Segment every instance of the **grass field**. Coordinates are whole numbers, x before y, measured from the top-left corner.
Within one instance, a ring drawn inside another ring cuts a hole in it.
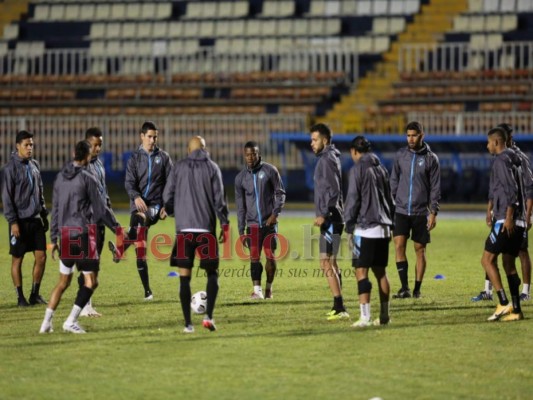
[[[129,260],[113,265],[109,252],[104,252],[99,287],[94,297],[95,308],[105,315],[100,319],[80,319],[88,334],[78,336],[62,333],[60,328],[72,305],[76,291],[75,285],[67,291],[55,315],[55,332],[47,336],[37,334],[44,312],[44,307],[17,309],[10,274],[10,259],[4,235],[0,246],[0,399],[296,399],[368,399],[374,397],[389,399],[528,399],[533,391],[532,353],[533,308],[529,302],[524,305],[525,321],[511,323],[486,323],[495,306],[493,302],[472,303],[469,298],[482,288],[483,274],[479,261],[487,231],[482,219],[454,220],[441,218],[428,249],[428,268],[420,299],[392,300],[391,305],[392,325],[355,331],[350,325],[358,316],[355,281],[348,260],[341,261],[344,278],[344,294],[352,322],[327,322],[324,315],[331,307],[331,298],[325,279],[317,274],[316,243],[312,255],[303,250],[303,242],[309,242],[309,218],[287,218],[281,218],[280,230],[290,241],[289,256],[279,262],[279,275],[275,283],[273,301],[250,302],[251,282],[243,273],[248,271],[248,262],[239,260],[222,261],[219,298],[215,314],[218,331],[210,332],[201,328],[201,316],[195,316],[196,334],[182,335],[183,324],[178,299],[179,278],[167,276],[171,269],[166,261],[150,261],[151,284],[156,300],[145,304],[132,251]],[[57,279],[57,263],[49,259],[41,293],[47,298]],[[152,229],[151,233],[173,233],[173,219],[168,218]],[[30,254],[23,269],[25,292],[29,294],[32,258]],[[390,279],[393,292],[399,288],[391,245]],[[192,286],[193,292],[204,288],[205,278],[195,271]],[[378,303],[373,302],[373,315],[378,316]],[[122,214],[119,220],[127,226],[127,215]],[[2,217],[0,232],[8,232]],[[436,274],[444,274],[445,280],[434,280]],[[305,256],[294,260],[294,251]],[[411,261],[410,272],[412,282],[414,265]]]

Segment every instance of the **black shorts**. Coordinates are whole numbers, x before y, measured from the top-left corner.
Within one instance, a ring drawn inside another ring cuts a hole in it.
[[[354,235],[354,249],[352,261],[352,266],[356,268],[365,267],[363,268],[380,267],[387,267],[388,263],[390,238],[368,238]]]
[[[160,219],[160,215],[161,205],[152,205],[148,206],[148,210],[143,214],[146,216],[144,226],[148,228],[149,227],[156,224]],[[130,227],[133,227],[136,223],[135,217],[140,211],[135,211],[131,213],[130,220]]]
[[[422,244],[430,243],[430,233],[427,227],[428,216],[422,215],[418,215],[408,216],[403,214],[395,213],[395,225],[393,233],[394,237],[399,236],[407,236],[407,240],[410,236],[414,242]]]
[[[260,227],[256,224],[246,228],[246,234],[249,235],[250,243],[250,253],[253,258],[259,258],[264,247],[266,257],[271,259],[274,258],[277,247],[277,223],[275,225]]]
[[[218,241],[215,233],[203,232],[178,232],[176,238],[170,260],[170,265],[174,267],[193,269],[196,254],[200,260],[200,267],[206,269],[218,269],[219,263]]]
[[[326,221],[320,228],[320,236],[319,245],[320,253],[324,254],[337,256],[340,245],[341,237],[344,225],[345,224]]]
[[[18,223],[20,234],[19,238],[12,237],[10,227],[8,235],[10,238],[10,249],[9,254],[17,258],[23,257],[27,252],[40,251],[46,251],[46,236],[43,223],[40,218],[30,218],[26,219],[20,219]]]
[[[97,249],[97,238],[86,233],[79,234],[78,232],[71,232],[70,240],[66,241],[64,247],[61,239],[60,244],[60,257],[61,261],[66,267],[71,268],[75,265],[79,271],[95,272],[99,271],[99,257]]]
[[[490,233],[485,242],[485,251],[486,251],[492,254],[507,254],[517,257],[522,245],[524,232],[525,228],[516,226],[512,235],[510,236],[505,232],[502,231],[503,223],[497,222],[492,225]]]

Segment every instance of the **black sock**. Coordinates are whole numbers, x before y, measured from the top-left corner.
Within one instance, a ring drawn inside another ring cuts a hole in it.
[[[145,294],[151,294],[150,286],[149,284],[149,280],[148,267],[146,259],[142,259],[137,256],[137,269],[143,286],[145,291]],[[139,249],[136,249],[136,253],[140,252],[141,251],[140,247]],[[142,251],[146,251],[143,248]]]
[[[500,305],[507,305],[509,302],[507,297],[506,296],[504,289],[502,287],[502,289],[497,291],[497,295],[499,300]]]
[[[191,290],[190,285],[191,277],[185,276],[180,276],[180,283],[179,296],[183,314],[185,321],[185,326],[191,325],[191,311],[190,307],[191,297]]]
[[[207,296],[207,308],[206,313],[209,319],[212,319],[214,309],[219,288],[218,283],[218,274],[216,270],[214,271],[208,271],[207,280],[206,290]]]
[[[333,309],[338,312],[346,311],[345,310],[345,308],[343,304],[343,299],[342,295],[338,296],[335,296],[333,300],[334,300],[334,302]]]
[[[39,295],[40,287],[40,283],[35,283],[35,281],[32,285],[31,295],[33,296],[37,296]]]
[[[263,266],[261,262],[251,262],[251,277],[252,281],[261,281],[262,274],[263,270]]]
[[[74,303],[76,305],[83,309],[90,299],[94,291],[86,286],[82,286],[78,291],[77,296]]]
[[[18,299],[22,299],[24,298],[22,286],[17,286],[16,289],[17,294],[18,298]]]
[[[421,287],[422,281],[415,281],[414,293],[415,292],[420,293],[420,289]]]
[[[409,289],[408,278],[408,261],[401,261],[396,263],[397,268],[402,287],[402,289]]]
[[[517,274],[515,272],[515,274],[507,276],[511,298],[514,313],[520,313],[521,311],[520,300],[520,293],[519,288],[521,283],[519,278]]]

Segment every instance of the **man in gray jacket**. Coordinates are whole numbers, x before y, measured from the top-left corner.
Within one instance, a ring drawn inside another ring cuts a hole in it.
[[[247,166],[235,177],[235,200],[237,208],[239,234],[244,245],[250,249],[251,275],[253,286],[252,299],[272,299],[272,285],[276,271],[275,251],[277,243],[276,236],[278,229],[278,217],[285,203],[285,191],[277,168],[261,160],[258,143],[251,141],[244,145],[244,158]],[[263,267],[260,260],[263,247],[265,248],[266,262],[265,267],[267,280],[264,296],[262,291],[261,282]]]
[[[49,226],[43,192],[43,186],[38,162],[32,158],[34,146],[33,133],[21,129],[16,136],[16,152],[12,153],[11,159],[6,165],[4,171],[4,182],[2,190],[2,198],[5,217],[9,223],[10,246],[10,253],[12,257],[11,270],[12,279],[17,293],[19,307],[46,303],[39,293],[41,281],[44,275],[46,260],[46,238],[45,234]],[[24,256],[28,252],[34,252],[33,280],[29,303],[23,295],[22,275],[21,270]]]
[[[96,178],[101,195],[105,197],[108,209],[111,210],[111,202],[108,193],[105,178],[105,171],[103,163],[98,157],[101,151],[103,144],[103,134],[100,128],[96,127],[90,127],[85,134],[85,139],[91,147],[91,159],[85,168]],[[102,251],[105,239],[105,225],[102,224],[97,227],[97,247],[98,255],[101,256]],[[94,309],[92,303],[92,297],[82,310],[80,316],[95,317],[99,317],[102,315]],[[78,282],[80,289],[84,284],[84,280],[83,273],[79,273]]]
[[[531,261],[528,249],[528,232],[531,227],[531,217],[533,209],[533,175],[530,165],[530,161],[526,154],[522,152],[513,140],[513,129],[509,124],[503,123],[496,127],[503,129],[507,135],[507,148],[515,152],[520,159],[523,179],[523,185],[526,195],[526,217],[527,229],[524,231],[524,235],[518,256],[520,260],[522,269],[522,292],[520,296],[521,301],[526,301],[530,300],[531,266]],[[487,275],[485,277],[485,289],[470,299],[475,302],[486,300],[493,301],[492,290],[492,285]],[[489,198],[486,215],[486,222],[488,227],[492,227],[493,219],[493,205],[492,192],[489,188]]]
[[[358,136],[351,142],[350,153],[355,164],[350,171],[345,208],[346,231],[348,235],[348,242],[352,250],[352,265],[355,269],[357,282],[360,307],[360,319],[351,326],[358,328],[362,328],[372,325],[386,325],[390,322],[389,307],[389,297],[390,287],[386,271],[388,263],[389,246],[394,218],[394,201],[391,194],[388,172],[383,166],[377,156],[370,151],[370,144],[364,136]],[[380,298],[380,317],[372,322],[370,310],[370,297],[372,285],[368,278],[368,272],[371,268],[378,282]]]
[[[76,144],[74,160],[66,164],[58,175],[54,184],[51,231],[52,251],[52,258],[56,260],[56,253],[60,253],[59,281],[53,290],[39,333],[48,333],[53,331],[52,318],[64,292],[71,283],[74,265],[83,273],[84,285],[79,288],[71,313],[63,324],[63,331],[79,334],[85,333],[84,329],[78,325],[78,318],[83,307],[87,304],[98,285],[97,273],[99,269],[99,257],[96,244],[97,225],[104,224],[115,233],[119,225],[112,212],[108,209],[105,196],[100,192],[98,181],[85,169],[91,158],[90,144],[86,141],[82,141]]]
[[[149,282],[148,266],[146,258],[146,246],[149,227],[155,224],[161,219],[167,218],[163,203],[163,191],[172,167],[172,161],[168,153],[157,147],[158,129],[152,121],[145,121],[142,126],[140,136],[141,144],[128,161],[126,170],[125,185],[130,201],[130,225],[125,243],[116,245],[112,242],[108,242],[109,248],[113,254],[113,261],[118,262],[131,244],[135,244],[137,269],[144,288],[144,301],[151,301],[153,297]]]
[[[430,231],[435,228],[439,209],[440,193],[440,167],[438,158],[424,141],[424,133],[422,125],[415,121],[409,123],[406,128],[408,146],[397,151],[390,179],[392,194],[396,204],[394,238],[396,257],[396,263],[402,287],[392,298],[407,298],[411,297],[408,280],[408,262],[406,254],[407,239],[411,236],[416,254],[416,273],[413,297],[419,298],[421,286],[426,268],[426,247],[430,240]]]
[[[218,217],[222,228],[219,237],[219,242],[224,243],[229,228],[228,212],[220,168],[210,158],[205,148],[205,141],[202,137],[196,136],[189,141],[187,158],[181,160],[174,165],[163,193],[164,205],[169,214],[174,214],[176,234],[176,239],[171,258],[170,265],[179,268],[180,284],[180,291],[179,295],[185,323],[184,333],[194,333],[194,328],[192,324],[190,303],[191,299],[191,271],[194,265],[195,253],[198,249],[200,261],[200,268],[204,269],[207,276],[206,292],[207,296],[206,316],[203,321],[203,326],[211,331],[216,330],[213,314],[218,291],[218,277],[219,255],[216,234],[216,218]]]
[[[344,225],[343,216],[342,182],[340,153],[331,142],[332,136],[331,130],[327,125],[320,123],[311,127],[311,147],[317,158],[314,174],[314,194],[315,216],[314,225],[320,227],[320,267],[326,278],[333,297],[333,307],[327,314],[327,320],[349,319],[349,315],[344,307],[341,289],[340,276],[336,257],[339,249],[340,239]]]
[[[483,267],[490,280],[497,295],[499,303],[494,313],[489,317],[487,321],[518,321],[524,318],[520,305],[520,280],[516,271],[515,260],[519,252],[527,225],[525,218],[526,197],[523,182],[521,162],[516,153],[506,147],[507,135],[503,128],[493,128],[488,133],[488,141],[487,148],[490,154],[495,155],[491,170],[489,187],[491,192],[489,196],[492,200],[493,206],[492,212],[493,216],[491,231],[486,240],[485,247],[481,261]],[[510,304],[504,290],[496,262],[498,254],[502,254],[503,266],[506,274],[512,300]]]

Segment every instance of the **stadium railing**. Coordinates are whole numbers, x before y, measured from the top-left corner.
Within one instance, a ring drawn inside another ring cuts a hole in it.
[[[175,159],[186,157],[186,146],[191,136],[200,135],[206,139],[208,150],[216,162],[224,169],[240,169],[243,165],[243,156],[242,149],[246,141],[253,140],[260,144],[262,153],[269,161],[277,165],[284,165],[287,169],[301,168],[301,157],[292,143],[280,143],[270,138],[270,133],[282,131],[305,132],[309,124],[306,116],[301,114],[285,115],[260,115],[167,116],[155,118],[149,115],[121,116],[66,116],[0,117],[0,161],[2,165],[6,163],[15,147],[14,140],[16,132],[21,129],[27,129],[35,133],[35,158],[39,161],[42,170],[59,170],[71,157],[72,150],[76,142],[82,139],[88,127],[99,126],[104,131],[104,159],[107,164],[106,169],[112,171],[123,171],[130,153],[140,145],[139,130],[145,120],[154,120],[160,130],[159,145]]]
[[[337,82],[341,80],[348,84],[355,84],[358,76],[358,54],[352,49],[337,47],[320,46],[267,53],[256,52],[239,54],[225,53],[217,53],[209,50],[201,51],[191,54],[168,54],[166,45],[162,44],[160,48],[155,44],[151,55],[135,54],[122,54],[118,52],[109,52],[105,47],[100,53],[90,49],[38,49],[34,51],[25,51],[9,50],[0,55],[0,70],[1,82],[7,85],[26,83],[43,76],[56,77],[58,81],[63,77],[86,75],[105,76],[111,83],[123,77],[135,75],[152,74],[152,83],[172,83],[178,75],[190,76],[201,83],[204,79],[208,82],[219,81],[230,82],[239,80],[239,75],[254,72],[277,73],[294,72],[311,73],[302,75],[304,80],[315,81],[315,74],[331,73],[330,79]],[[264,74],[265,81],[269,75]]]
[[[418,73],[426,73],[431,77],[431,73],[465,71],[514,71],[525,74],[528,79],[533,75],[532,63],[533,57],[533,42],[527,41],[516,41],[514,42],[504,42],[495,48],[479,48],[467,42],[463,42],[432,44],[416,43],[405,44],[400,47],[398,69],[401,74]],[[506,74],[472,74],[472,78],[485,79],[495,79],[506,77]]]

